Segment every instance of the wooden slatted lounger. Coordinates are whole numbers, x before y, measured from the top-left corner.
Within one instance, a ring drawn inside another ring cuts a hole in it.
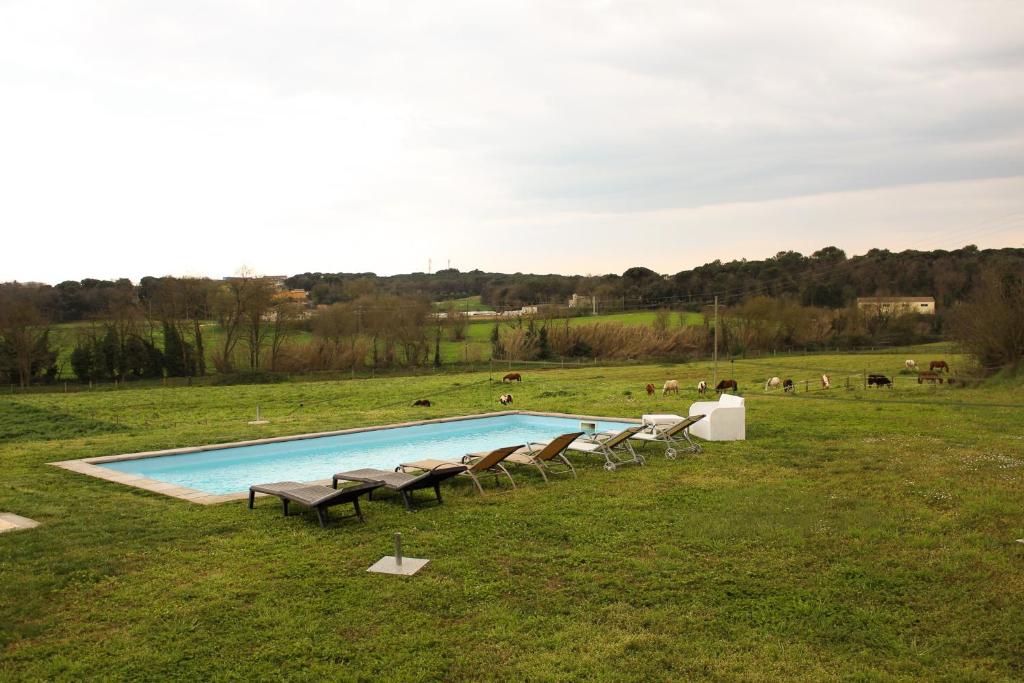
[[[495,482],[497,486],[499,474],[504,474],[509,480],[513,489],[516,488],[516,483],[502,463],[502,461],[514,452],[523,447],[522,445],[514,445],[500,448],[487,452],[469,454],[463,457],[462,461],[467,467],[461,474],[469,476],[482,496],[484,492],[478,476],[488,473],[495,475]],[[406,472],[410,470],[430,471],[438,467],[456,465],[457,463],[433,459],[426,459],[399,465],[395,471]]]
[[[438,504],[442,502],[439,484],[443,481],[455,476],[467,469],[465,465],[451,463],[444,464],[419,475],[369,468],[361,469],[335,474],[332,478],[333,487],[341,481],[382,482],[384,487],[401,493],[407,511],[412,509],[412,491],[433,487]],[[370,499],[374,498],[371,491]]]
[[[643,429],[643,425],[637,425],[613,434],[595,434],[590,440],[578,439],[569,446],[569,450],[603,455],[605,459],[605,470],[613,471],[621,464],[645,464],[644,458],[635,451],[628,440]],[[624,455],[629,457],[619,457]]]
[[[666,457],[673,460],[679,451],[685,451],[693,453],[700,453],[702,449],[700,445],[692,441],[689,435],[689,427],[705,417],[704,415],[694,415],[664,427],[657,424],[652,425],[652,431],[640,431],[633,435],[631,439],[647,442],[660,442],[666,444]],[[684,439],[687,445],[683,445]]]
[[[296,482],[280,482],[250,486],[248,507],[252,510],[256,493],[263,493],[281,498],[284,516],[289,516],[289,504],[295,502],[315,510],[321,527],[325,527],[327,520],[327,509],[332,506],[350,502],[354,505],[355,515],[361,521],[365,521],[361,512],[358,498],[364,494],[371,494],[373,490],[384,485],[381,481],[368,481],[357,486],[346,487],[340,490],[323,485],[304,484]]]
[[[566,449],[585,432],[574,432],[561,435],[546,443],[532,443],[528,444],[506,458],[506,462],[523,465],[531,465],[537,468],[546,483],[548,481],[547,474],[566,474],[571,473],[573,477],[577,476],[574,467],[564,454]],[[564,468],[556,469],[551,466],[556,463],[562,464]]]

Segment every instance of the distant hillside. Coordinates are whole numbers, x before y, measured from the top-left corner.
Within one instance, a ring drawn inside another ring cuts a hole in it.
[[[479,296],[482,306],[499,310],[533,304],[565,303],[573,293],[598,297],[599,301],[616,308],[655,307],[661,303],[685,306],[688,302],[698,306],[718,294],[722,303],[732,304],[757,295],[788,296],[804,304],[836,308],[850,304],[858,296],[891,295],[934,295],[941,311],[969,294],[979,274],[988,269],[1024,270],[1024,249],[1011,248],[980,250],[971,245],[954,251],[905,251],[896,253],[876,248],[864,255],[849,257],[837,247],[827,247],[807,256],[794,252],[781,252],[766,260],[715,262],[667,276],[642,267],[630,268],[620,275],[587,276],[486,273],[478,270],[463,272],[451,268],[431,274],[417,273],[380,277],[370,273],[305,273],[288,278],[287,286],[307,290],[316,304],[350,300],[370,291],[422,297],[437,301]]]

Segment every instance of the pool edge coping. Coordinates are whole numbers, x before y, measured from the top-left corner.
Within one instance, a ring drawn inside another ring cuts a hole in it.
[[[280,436],[217,444],[83,458],[47,463],[59,468],[197,504],[208,505],[247,499],[249,494],[245,491],[222,494],[213,494],[162,481],[125,473],[99,466],[106,463],[195,453],[241,447],[367,432],[389,429],[511,415],[523,415],[566,418],[586,420],[624,422],[639,424],[641,419],[525,410],[509,410],[478,414],[426,419],[406,422],[286,436]]]

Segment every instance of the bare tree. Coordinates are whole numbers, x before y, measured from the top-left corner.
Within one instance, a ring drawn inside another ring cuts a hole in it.
[[[987,273],[968,301],[960,305],[954,312],[952,323],[952,333],[988,374],[1006,367],[1016,372],[1024,358],[1024,280],[1020,274],[1008,273]]]
[[[271,281],[261,277],[256,277],[248,280],[242,296],[242,311],[245,334],[243,341],[249,352],[249,366],[251,370],[258,370],[261,366],[261,360],[262,352],[269,330],[266,324],[272,317],[271,310],[274,303],[274,295],[277,287]]]
[[[41,299],[42,289],[16,284],[0,285],[0,342],[3,354],[10,358],[12,369],[17,376],[20,386],[25,387],[30,385],[34,376],[45,365],[53,365],[56,354],[49,347],[50,317]]]
[[[277,370],[285,343],[297,330],[297,323],[301,319],[305,307],[301,304],[282,297],[276,297],[272,303],[270,311],[270,371]]]

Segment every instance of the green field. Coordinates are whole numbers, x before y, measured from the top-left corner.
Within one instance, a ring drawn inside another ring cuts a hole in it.
[[[765,394],[759,385],[771,374],[813,380],[827,370],[835,380],[866,369],[897,374],[903,356],[858,354],[738,361],[729,368],[747,397],[748,441],[706,444],[703,454],[667,461],[652,447],[648,465],[605,472],[596,461],[580,458],[581,476],[548,483],[517,469],[518,490],[477,496],[465,481],[448,487],[444,505],[407,513],[392,499],[368,503],[366,525],[345,519],[322,531],[307,515],[282,518],[279,506],[265,499],[251,512],[241,502],[204,507],[54,468],[49,461],[490,411],[508,388],[484,373],[252,386],[138,389],[0,398],[0,508],[43,522],[38,529],[0,534],[0,680],[300,679],[305,680],[679,680],[691,678],[837,680],[1013,680],[1024,672],[1024,500],[1024,387],[1008,380],[978,389],[923,385],[900,375],[896,390],[834,389]],[[634,416],[647,412],[686,412],[697,380],[711,377],[706,363],[529,371],[513,389],[517,408]],[[432,562],[411,579],[368,574],[365,568],[390,550],[391,533],[403,532],[407,553]],[[646,397],[642,386],[672,378],[684,384],[683,397]],[[272,423],[262,428],[246,425],[257,402]],[[433,399],[429,410],[408,407],[419,396]],[[956,369],[964,359],[946,355]]]
[[[474,357],[484,360],[491,359],[491,350],[490,337],[496,321],[491,320],[471,321],[467,327],[466,340],[461,342],[444,340],[442,344],[442,360],[447,363],[463,362]],[[567,319],[570,326],[599,323],[615,323],[627,325],[649,325],[654,321],[656,314],[653,310],[604,315],[571,317]],[[686,325],[703,325],[703,315],[688,312],[684,314]],[[680,323],[679,313],[672,313],[670,320],[670,327],[678,327]],[[509,322],[499,322],[502,328],[509,326]],[[564,321],[556,320],[552,324],[561,325]]]
[[[465,312],[468,311],[491,310],[490,307],[482,303],[479,295],[461,298],[435,302],[432,304],[435,309],[444,311],[454,305],[456,310]]]

